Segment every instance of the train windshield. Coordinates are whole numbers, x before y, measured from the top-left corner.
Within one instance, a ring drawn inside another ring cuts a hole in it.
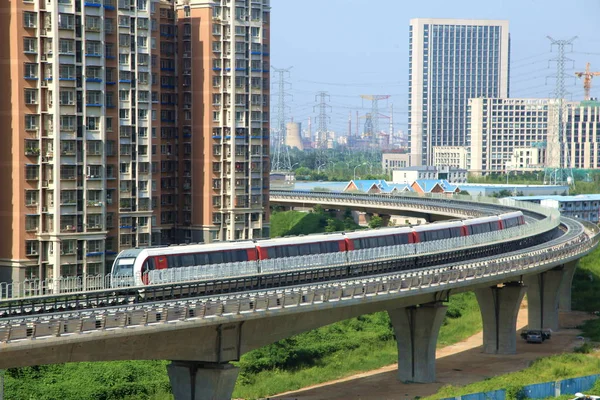
[[[136,258],[118,258],[115,262],[113,269],[113,275],[119,275],[123,276],[124,275],[133,276],[133,266]]]

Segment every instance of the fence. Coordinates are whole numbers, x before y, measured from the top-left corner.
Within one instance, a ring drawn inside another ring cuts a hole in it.
[[[582,377],[572,378],[554,382],[548,382],[529,385],[523,387],[516,395],[517,398],[541,399],[588,391],[594,386],[600,375],[596,374]],[[507,399],[506,389],[471,394],[441,399],[444,400],[503,400]]]

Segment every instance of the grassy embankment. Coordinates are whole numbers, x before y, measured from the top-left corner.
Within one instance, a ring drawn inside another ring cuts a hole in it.
[[[586,321],[581,327],[584,336],[591,341],[575,349],[578,354],[564,354],[539,359],[528,368],[524,370],[491,378],[484,381],[461,387],[449,386],[442,388],[436,395],[426,398],[429,400],[495,390],[504,388],[509,390],[510,398],[516,398],[520,388],[526,385],[600,373],[600,355],[594,351],[597,343],[600,342],[600,317]],[[576,310],[592,312],[600,311],[600,251],[600,247],[589,255],[581,259],[573,281],[572,302],[572,308]],[[590,392],[596,394],[600,391],[600,380]]]

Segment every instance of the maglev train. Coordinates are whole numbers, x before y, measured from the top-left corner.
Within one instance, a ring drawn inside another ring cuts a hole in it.
[[[494,216],[448,222],[444,222],[408,227],[393,227],[344,233],[318,234],[295,237],[290,237],[204,244],[179,245],[164,247],[153,247],[122,250],[114,261],[111,274],[115,277],[134,277],[134,286],[148,285],[148,280],[144,278],[149,271],[156,270],[249,261],[258,261],[272,259],[338,252],[344,252],[362,249],[426,242],[485,233],[514,227],[525,224],[523,213],[517,211]]]

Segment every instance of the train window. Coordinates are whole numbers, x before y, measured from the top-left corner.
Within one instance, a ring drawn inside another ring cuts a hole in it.
[[[311,243],[310,246],[310,253],[313,254],[319,254],[320,252],[320,247],[319,243]]]
[[[223,258],[223,252],[212,252],[207,254],[208,256],[209,264],[219,264],[224,262]]]
[[[269,259],[276,258],[276,249],[273,247],[271,247],[267,249],[267,254]]]
[[[196,253],[195,256],[195,265],[205,265],[209,264],[208,260],[207,253]]]
[[[170,255],[172,256],[167,256],[168,268],[177,268],[181,266],[180,260],[180,256],[176,255]]]
[[[182,267],[186,267],[195,265],[195,259],[193,254],[187,254],[181,256],[181,265]]]
[[[298,253],[299,247],[300,246],[296,246],[293,245],[289,246],[288,247],[288,253],[290,257],[295,257],[299,255]]]
[[[247,252],[246,250],[238,250],[236,251],[235,252],[235,256],[236,260],[235,261],[239,262],[248,261]]]

